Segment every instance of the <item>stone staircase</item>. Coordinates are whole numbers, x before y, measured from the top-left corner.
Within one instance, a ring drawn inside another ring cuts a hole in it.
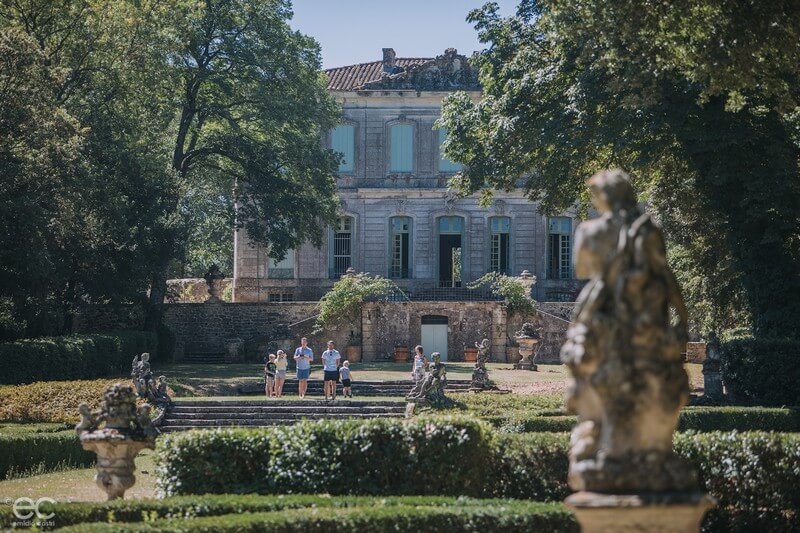
[[[225,354],[221,352],[191,352],[189,353],[185,353],[180,361],[183,364],[225,364]]]
[[[412,387],[410,380],[389,380],[385,381],[354,381],[351,388],[354,396],[365,396],[369,397],[382,396],[392,396],[405,397],[410,391]],[[470,380],[448,380],[446,392],[468,392],[470,385]],[[257,395],[264,394],[264,387],[263,382],[243,385],[239,389],[241,395]],[[323,380],[308,380],[307,396],[323,396]],[[294,378],[286,379],[283,389],[283,396],[298,396],[298,383]],[[342,385],[337,383],[337,396],[341,395]]]
[[[217,400],[202,401],[196,400],[177,401],[167,411],[160,428],[162,432],[172,432],[200,428],[210,429],[220,427],[260,427],[292,424],[300,420],[339,419],[364,419],[380,417],[403,417],[405,412],[405,403],[401,401],[361,401],[343,398],[339,396],[336,401],[330,402],[315,399],[293,400]]]

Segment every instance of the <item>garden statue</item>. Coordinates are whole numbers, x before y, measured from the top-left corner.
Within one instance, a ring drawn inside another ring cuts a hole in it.
[[[531,370],[536,371],[538,368],[530,357],[535,355],[538,347],[537,346],[541,339],[540,329],[538,329],[531,323],[524,323],[521,330],[515,333],[515,339],[519,346],[519,352],[521,356],[521,360],[513,366],[516,369]]]
[[[447,382],[445,364],[441,362],[441,356],[439,352],[433,352],[431,355],[433,360],[423,378],[415,385],[406,398],[407,401],[423,405],[430,404],[437,404],[442,403],[445,399],[445,390]]]
[[[704,392],[701,403],[709,404],[722,402],[724,396],[721,376],[720,345],[719,340],[715,332],[711,330],[706,346],[706,357],[702,366],[702,371],[704,379]]]
[[[212,263],[208,270],[204,275],[204,278],[207,284],[209,296],[205,303],[218,303],[223,301],[220,296],[222,283],[226,275],[220,271],[219,266]]]
[[[144,353],[139,356],[135,356],[132,363],[132,367],[131,376],[136,389],[137,395],[153,405],[163,408],[171,404],[171,399],[168,394],[165,376],[160,376],[157,382],[154,381],[149,361],[149,353]]]
[[[571,437],[569,484],[579,492],[566,500],[575,510],[583,531],[641,530],[676,531],[697,530],[710,500],[699,491],[697,477],[690,465],[674,453],[672,439],[680,410],[688,400],[689,386],[681,355],[686,339],[687,312],[674,277],[667,264],[663,234],[650,217],[639,209],[633,188],[623,172],[616,170],[597,173],[588,181],[594,204],[602,217],[581,223],[575,235],[575,277],[590,279],[578,298],[575,323],[570,327],[560,358],[570,368],[573,378],[567,398],[567,409],[579,417]],[[674,310],[678,323],[671,323],[670,309]],[[654,500],[661,506],[658,513],[651,504]]]
[[[125,497],[124,492],[135,484],[135,456],[144,448],[154,449],[157,432],[150,421],[150,406],[146,405],[136,408],[136,395],[132,387],[118,383],[108,387],[105,393],[99,411],[92,412],[86,403],[80,404],[81,422],[76,425],[76,431],[85,450],[96,452],[97,457],[95,482],[105,491],[109,500]]]
[[[476,363],[472,375],[470,390],[475,391],[488,390],[495,389],[488,376],[488,371],[486,367],[486,363],[489,359],[490,345],[489,339],[484,339],[480,344],[476,342],[477,354]]]

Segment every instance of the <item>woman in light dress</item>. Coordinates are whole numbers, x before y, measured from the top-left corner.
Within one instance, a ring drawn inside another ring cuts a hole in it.
[[[282,391],[286,378],[288,366],[288,358],[286,353],[282,350],[277,351],[275,378],[275,396],[279,398],[282,396]]]

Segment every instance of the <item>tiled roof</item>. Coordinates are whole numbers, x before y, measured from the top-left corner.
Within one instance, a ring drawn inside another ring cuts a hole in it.
[[[341,91],[353,91],[360,87],[367,82],[380,80],[383,70],[383,61],[370,62],[329,69],[325,71],[328,76],[328,90]],[[418,64],[422,64],[430,62],[434,60],[433,58],[396,58],[395,65],[402,68]]]

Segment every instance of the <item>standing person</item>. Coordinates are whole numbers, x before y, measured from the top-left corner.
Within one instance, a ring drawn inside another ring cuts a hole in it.
[[[282,390],[286,379],[288,364],[288,357],[284,350],[278,350],[277,354],[277,358],[275,362],[276,366],[275,385],[275,394],[279,399],[282,395]]]
[[[275,392],[276,356],[274,353],[270,353],[265,364],[265,392],[267,397],[274,397]]]
[[[349,368],[349,361],[345,360],[342,364],[342,366],[339,371],[342,383],[343,391],[343,396],[346,397],[352,398],[351,385],[351,372]]]
[[[416,383],[422,379],[424,375],[424,372],[428,365],[428,361],[424,355],[424,348],[420,345],[415,346],[415,355],[412,364],[412,369],[411,378],[413,383]]]
[[[301,342],[301,346],[297,348],[294,355],[294,359],[296,362],[298,386],[299,398],[304,398],[306,393],[308,380],[310,375],[310,367],[313,360],[313,350],[308,345],[307,337],[302,337]]]
[[[330,395],[330,400],[335,400],[336,390],[336,386],[339,378],[338,363],[341,358],[340,354],[335,348],[334,341],[329,340],[327,344],[327,350],[322,355],[324,366],[324,385],[325,399],[328,400]]]

